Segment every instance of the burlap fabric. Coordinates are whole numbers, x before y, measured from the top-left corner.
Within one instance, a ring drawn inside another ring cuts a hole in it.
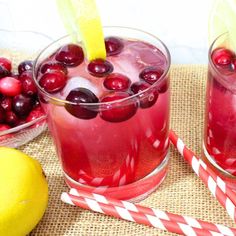
[[[40,161],[47,176],[50,191],[49,204],[46,213],[41,221],[31,234],[41,236],[65,236],[88,235],[134,235],[138,236],[149,235],[174,235],[174,234],[153,228],[129,222],[79,208],[67,205],[60,201],[60,193],[68,189],[63,180],[61,171],[49,133],[45,132],[40,136],[29,143],[19,148],[23,151],[34,157]],[[140,204],[165,210],[175,213],[191,216],[199,219],[236,227],[225,211],[209,192],[201,181],[196,176],[188,165],[184,161],[174,148],[171,148],[171,163],[169,172],[166,179],[157,191],[152,194]],[[173,66],[171,70],[172,102],[172,107],[171,126],[190,148],[198,154],[201,154],[201,141],[203,124],[205,87],[207,71],[207,66]]]

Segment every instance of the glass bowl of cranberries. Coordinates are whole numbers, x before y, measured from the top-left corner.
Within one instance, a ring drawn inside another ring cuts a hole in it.
[[[27,31],[15,31],[1,30],[0,28],[0,146],[18,147],[28,142],[43,132],[47,127],[45,114],[39,103],[37,90],[32,77],[32,70],[34,58],[38,55],[39,51],[51,42],[50,38],[40,33]]]

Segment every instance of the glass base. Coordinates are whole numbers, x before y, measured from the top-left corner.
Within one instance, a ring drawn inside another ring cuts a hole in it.
[[[225,181],[229,187],[236,191],[236,176],[233,175],[229,173],[223,169],[216,163],[214,159],[207,151],[204,142],[203,144],[202,157],[204,161],[205,161],[212,167],[213,171]]]
[[[85,185],[82,184],[74,180],[64,173],[65,181],[69,188],[74,188],[80,190],[92,192],[101,194],[118,199],[132,201],[132,202],[136,202],[140,201],[144,199],[154,191],[158,188],[165,178],[167,173],[169,160],[169,152],[165,157],[162,162],[155,170],[145,177],[144,178],[132,183],[126,185],[115,187],[96,187]]]

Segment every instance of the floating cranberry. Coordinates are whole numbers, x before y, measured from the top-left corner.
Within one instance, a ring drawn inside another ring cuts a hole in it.
[[[11,111],[12,109],[12,98],[10,97],[3,97],[1,100],[0,104],[2,108],[6,111]]]
[[[135,94],[139,93],[149,88],[149,90],[142,93],[143,94],[138,95],[140,104],[141,109],[142,108],[148,108],[154,105],[157,100],[159,94],[156,88],[150,88],[150,84],[147,83],[143,81],[137,81],[131,85],[131,91]]]
[[[115,92],[113,93],[108,95],[104,97],[101,101],[103,103],[108,103],[106,104],[102,104],[100,114],[101,118],[107,121],[112,122],[121,122],[127,120],[133,116],[136,113],[137,109],[137,101],[135,100],[120,101],[118,100],[130,98],[129,97],[130,95],[126,92]]]
[[[43,74],[39,81],[39,85],[44,88],[47,92],[52,93],[56,92],[62,89],[66,84],[67,76],[66,78],[66,74],[59,70],[56,70],[48,72],[44,74]]]
[[[88,64],[88,70],[91,75],[98,77],[102,77],[107,75],[113,71],[113,65],[109,62],[105,60],[101,59],[96,59],[92,61]]]
[[[12,64],[10,60],[6,58],[2,57],[0,57],[0,66],[4,67],[4,68],[10,72],[11,72],[12,66]]]
[[[116,37],[107,37],[105,40],[105,44],[107,55],[110,56],[119,54],[122,50],[124,46],[122,40]]]
[[[140,73],[139,77],[144,80],[148,83],[150,84],[154,84],[162,75],[164,71],[161,69],[155,66],[151,66],[146,68]]]
[[[7,96],[15,96],[21,93],[22,89],[22,87],[21,83],[18,79],[11,77],[5,77],[1,79],[0,80],[0,93]]]
[[[29,114],[32,109],[33,105],[33,99],[30,97],[21,94],[19,95],[18,95],[13,98],[12,105],[13,111],[20,117],[25,117]]]
[[[37,94],[37,88],[33,80],[33,76],[32,71],[24,71],[24,72],[20,74],[19,78],[22,84],[22,93],[26,95],[32,96]]]
[[[34,63],[30,60],[26,60],[22,62],[18,65],[18,73],[21,74],[25,71],[27,71],[32,70],[33,64]]]
[[[91,119],[96,117],[98,112],[97,111],[96,106],[92,108],[91,106],[85,105],[80,104],[83,103],[98,103],[99,100],[98,99],[94,93],[89,90],[85,88],[78,88],[71,90],[67,97],[66,96],[66,100],[70,102],[75,104],[67,104],[66,103],[65,108],[69,113],[78,118],[85,119]]]
[[[167,80],[163,82],[159,85],[158,92],[160,93],[164,93],[168,90],[169,86],[169,81]]]
[[[60,48],[56,55],[56,60],[66,65],[66,66],[70,66],[72,67],[80,65],[83,61],[84,59],[84,55],[83,51],[81,47],[75,44],[69,44]]]
[[[63,64],[59,62],[55,61],[51,61],[47,62],[41,65],[40,70],[41,73],[43,74],[47,72],[49,72],[53,70],[60,70],[66,74],[68,73],[67,67]]]
[[[233,59],[233,58],[235,55],[231,50],[224,48],[219,48],[215,49],[212,53],[212,60],[215,65],[221,67],[228,67],[231,63]]]
[[[16,114],[12,111],[8,111],[10,112],[6,112],[5,122],[9,125],[13,127],[18,125],[19,121],[19,119]]]
[[[5,119],[5,111],[0,105],[0,123],[3,123]]]
[[[143,81],[138,81],[132,84],[130,90],[131,88],[131,91],[135,94],[139,93],[149,88],[150,86],[151,85]]]
[[[124,91],[128,89],[131,83],[130,79],[126,76],[122,74],[118,73],[112,73],[105,78],[103,83],[105,88],[110,89],[108,90]]]
[[[0,65],[0,78],[2,78],[10,75],[10,72],[4,67]]]
[[[236,58],[233,58],[231,63],[231,67],[233,71],[236,71]]]

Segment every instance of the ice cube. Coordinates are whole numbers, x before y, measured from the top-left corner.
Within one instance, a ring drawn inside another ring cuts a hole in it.
[[[88,80],[82,77],[78,76],[77,76],[68,80],[67,84],[66,85],[62,91],[62,93],[63,97],[67,97],[70,91],[76,88],[85,88],[91,91],[97,96],[98,96],[99,91],[97,87],[96,87]]]

